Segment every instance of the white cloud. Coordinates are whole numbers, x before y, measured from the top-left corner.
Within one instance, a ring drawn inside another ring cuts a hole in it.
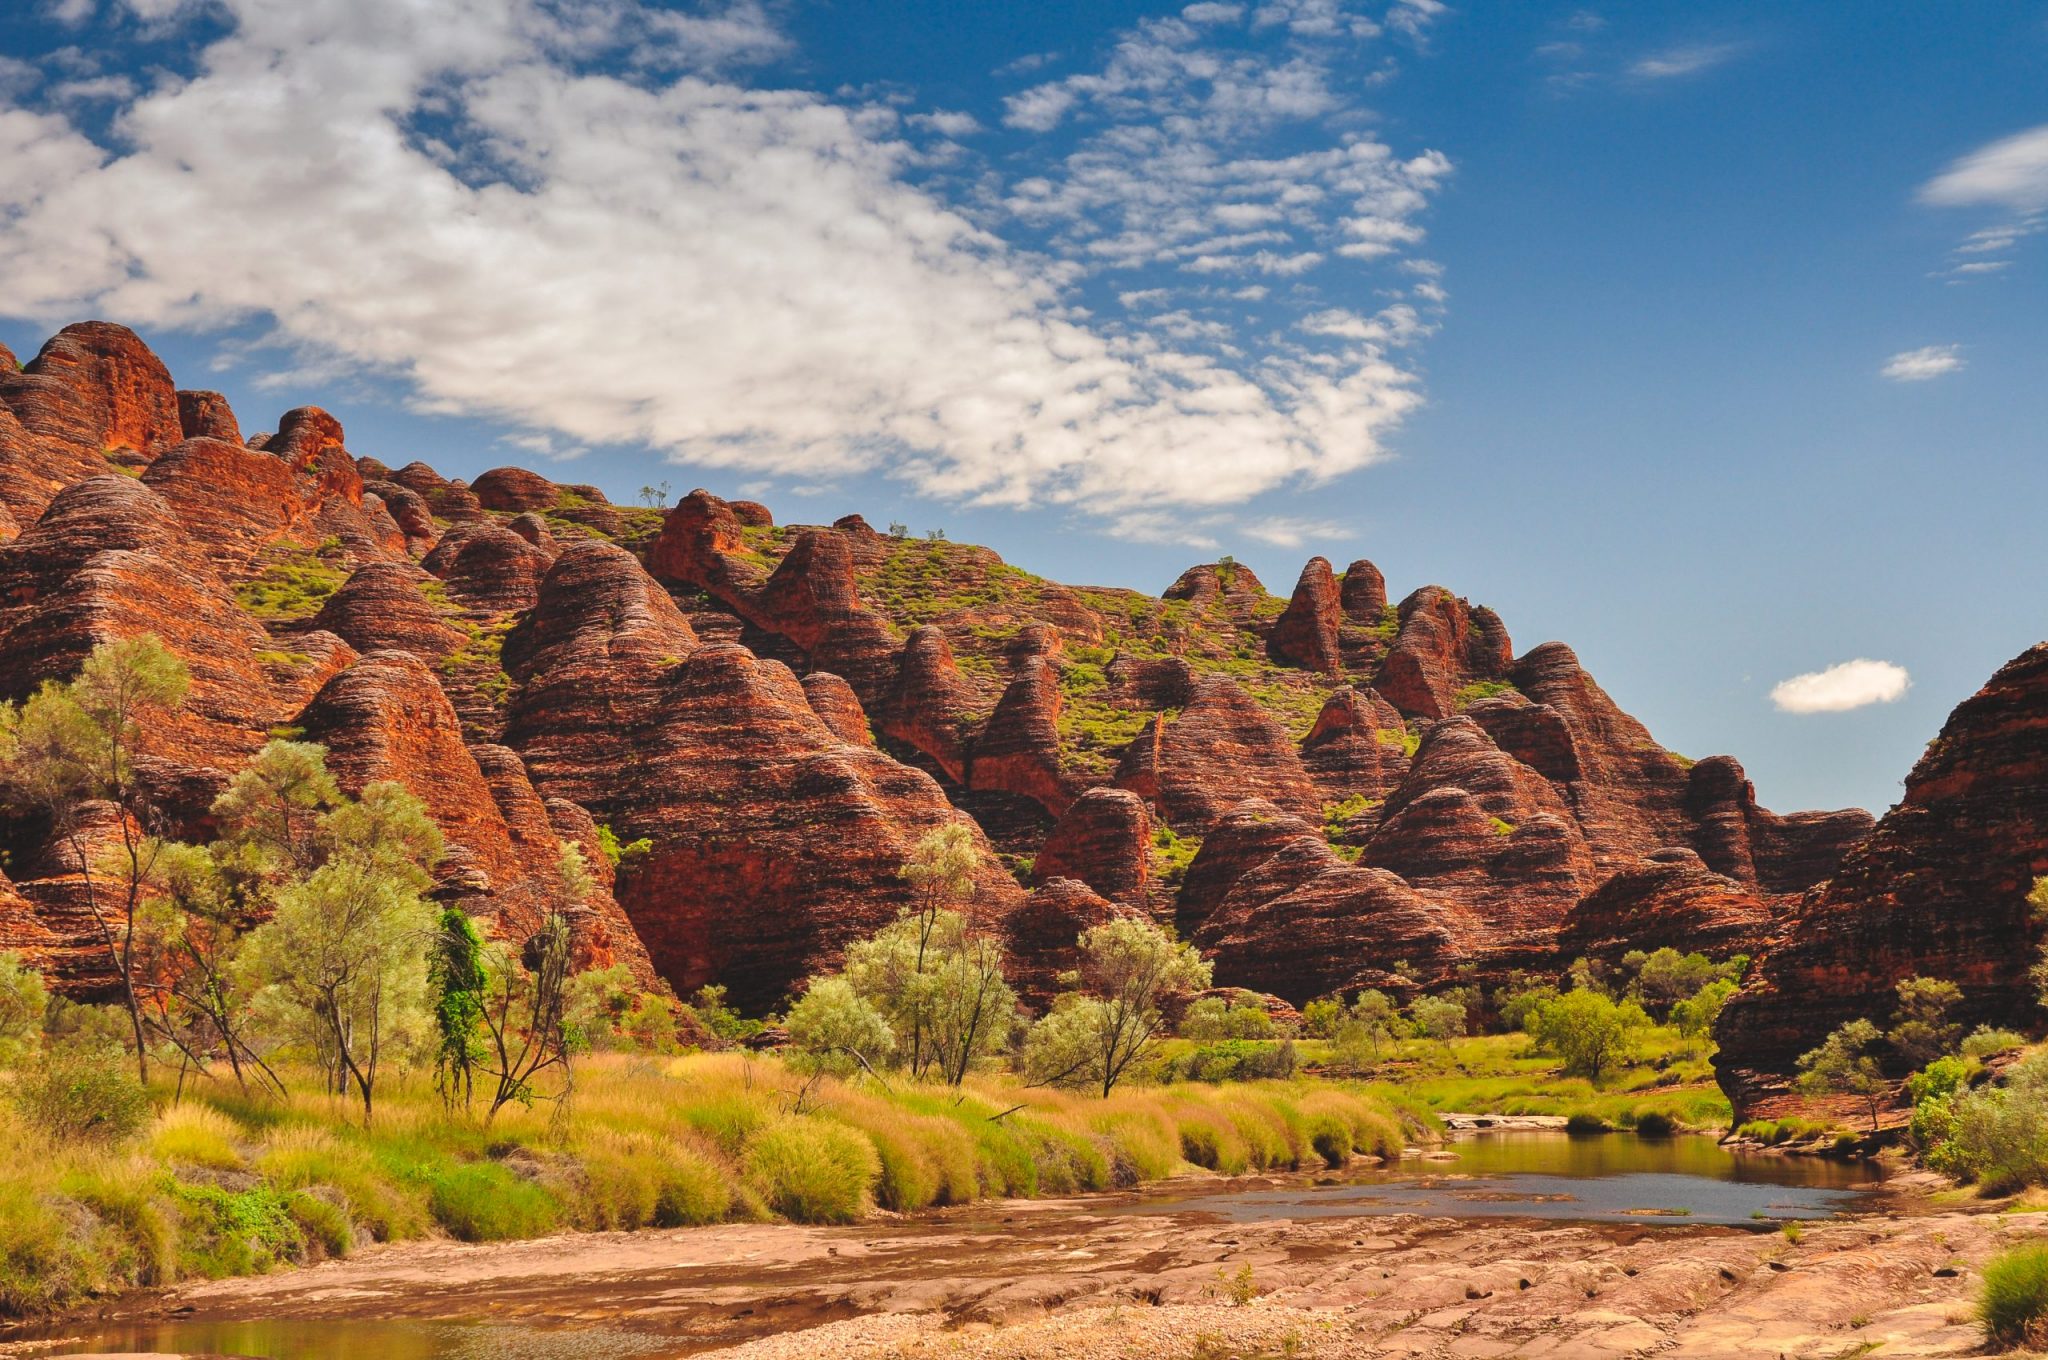
[[[972,114],[962,111],[936,110],[929,113],[911,114],[906,120],[909,124],[935,132],[943,136],[956,138],[970,136],[982,131],[982,125]]]
[[[1269,517],[1245,522],[1240,529],[1244,536],[1275,547],[1292,549],[1301,547],[1313,540],[1326,540],[1342,536],[1343,528],[1329,521],[1289,517]]]
[[[1774,685],[1769,697],[1780,711],[1802,714],[1848,711],[1875,704],[1896,702],[1906,694],[1911,682],[1907,669],[1887,661],[1857,659],[1830,666],[1824,670],[1798,675]]]
[[[1116,516],[1107,527],[1111,536],[1128,542],[1207,549],[1219,546],[1219,540],[1210,532],[1169,513],[1151,510],[1137,510]]]
[[[1928,346],[1895,354],[1886,362],[1881,371],[1883,377],[1896,382],[1925,381],[1957,371],[1965,367],[1958,344]]]
[[[1181,17],[1191,23],[1200,24],[1212,24],[1234,22],[1242,18],[1244,11],[1244,5],[1229,3],[1216,3],[1211,0],[1203,0],[1203,2],[1190,4],[1181,9]]]
[[[2048,210],[2048,123],[1991,143],[1954,161],[1948,168],[1921,187],[1917,194],[1921,202],[1939,206],[2001,206],[2023,215]]]
[[[1631,75],[1644,79],[1668,79],[1692,75],[1725,63],[1742,51],[1742,44],[1725,43],[1674,46],[1641,58],[1629,68]]]
[[[619,0],[444,0],[219,0],[205,11],[208,44],[183,70],[114,103],[110,129],[0,103],[0,311],[52,324],[98,314],[142,326],[210,330],[267,325],[301,373],[398,378],[420,410],[478,416],[575,445],[642,442],[686,461],[784,477],[888,471],[930,496],[1007,504],[1052,500],[1112,513],[1140,504],[1230,505],[1284,484],[1330,478],[1378,460],[1386,434],[1422,401],[1413,376],[1366,340],[1278,345],[1250,360],[1200,334],[1192,351],[1162,330],[1093,327],[1063,290],[1089,258],[1078,235],[1045,251],[1020,251],[909,178],[919,152],[894,137],[895,116],[797,90],[750,88],[719,72],[782,47],[755,4],[684,16]],[[1205,60],[1177,36],[1155,86],[1134,70],[1125,96],[1088,91],[1090,112],[1125,141],[1089,143],[1110,182],[1091,186],[1081,165],[1048,182],[1073,232],[1095,201],[1122,204],[1133,172],[1195,204],[1262,201],[1305,214],[1304,184],[1350,212],[1412,217],[1449,166],[1438,156],[1403,158],[1365,136],[1277,161],[1237,154],[1239,136],[1337,104],[1322,63],[1300,52],[1193,76]],[[1172,203],[1150,219],[1133,204],[1121,233],[1188,245],[1208,237],[1213,221],[1181,230]],[[1246,268],[1285,273],[1319,251],[1285,248],[1239,256]],[[1309,241],[1332,233],[1328,219],[1286,218]],[[261,184],[261,212],[223,211]],[[1288,22],[1315,22],[1306,0]]]

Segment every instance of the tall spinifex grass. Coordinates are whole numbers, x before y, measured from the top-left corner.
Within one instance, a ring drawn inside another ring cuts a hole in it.
[[[1121,1089],[1109,1100],[976,1077],[959,1089],[867,1080],[806,1082],[774,1060],[727,1054],[661,1059],[602,1054],[582,1061],[567,1106],[507,1107],[490,1125],[445,1107],[422,1076],[393,1080],[367,1130],[356,1105],[298,1082],[282,1100],[260,1100],[200,1080],[175,1105],[162,1090],[144,1129],[110,1145],[61,1139],[26,1121],[1,1118],[0,1313],[35,1313],[118,1287],[241,1272],[346,1253],[361,1243],[443,1235],[481,1242],[567,1230],[639,1229],[769,1217],[821,1223],[854,1222],[878,1207],[902,1212],[993,1197],[1065,1195],[1125,1186],[1202,1168],[1228,1173],[1340,1163],[1355,1152],[1396,1154],[1408,1132],[1396,1111],[1352,1089],[1306,1081]]]

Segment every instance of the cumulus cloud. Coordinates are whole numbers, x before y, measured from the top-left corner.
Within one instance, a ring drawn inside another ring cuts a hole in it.
[[[1896,702],[1906,694],[1911,682],[1908,670],[1891,662],[1859,658],[1784,680],[1772,688],[1770,698],[1780,711],[1801,714],[1849,711],[1875,704]]]
[[[1241,154],[1256,131],[1342,109],[1331,62],[1302,48],[1323,28],[1349,43],[1372,27],[1335,0],[1283,5],[1289,37],[1273,54],[1210,66],[1186,19],[1130,37],[1089,84],[1040,86],[1037,121],[1053,123],[1058,100],[1084,104],[1102,131],[1036,195],[1051,241],[1004,240],[1005,222],[960,211],[911,173],[921,164],[896,112],[741,82],[732,71],[786,47],[758,4],[683,14],[618,0],[221,0],[175,12],[206,45],[76,120],[62,104],[0,105],[0,311],[49,323],[99,314],[142,325],[214,330],[262,324],[305,367],[398,378],[421,410],[485,417],[571,447],[637,441],[698,464],[817,479],[883,469],[935,496],[998,504],[1075,503],[1110,514],[1143,503],[1229,505],[1284,484],[1334,477],[1380,458],[1386,434],[1423,398],[1385,341],[1336,335],[1282,343],[1246,358],[1192,310],[1162,328],[1092,322],[1067,293],[1077,274],[1134,251],[1154,263],[1212,255],[1282,278],[1313,269],[1341,230],[1315,203],[1360,219],[1412,222],[1450,165],[1434,152],[1405,156],[1362,134],[1285,159]],[[1271,204],[1289,243],[1246,246],[1211,209],[1220,204]],[[1178,195],[1154,216],[1129,191],[1135,174]],[[1107,256],[1091,254],[1081,219],[1108,204]],[[1216,5],[1203,29],[1234,22]]]
[[[1958,344],[1928,346],[1895,354],[1882,366],[1881,375],[1894,382],[1913,382],[1930,380],[1959,370],[1965,366]]]

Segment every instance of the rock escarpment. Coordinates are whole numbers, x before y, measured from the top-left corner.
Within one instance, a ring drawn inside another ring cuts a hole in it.
[[[1862,813],[1772,815],[1729,758],[1683,762],[1619,709],[1559,643],[1517,655],[1498,616],[1435,585],[1392,605],[1378,566],[1311,559],[1285,601],[1230,559],[1192,566],[1160,594],[1049,582],[978,547],[845,516],[825,526],[778,525],[765,506],[696,490],[667,512],[611,504],[598,489],[501,467],[463,481],[416,459],[397,466],[351,451],[338,418],[303,405],[254,435],[218,393],[184,390],[131,331],[98,322],[65,328],[24,366],[0,356],[0,698],[71,673],[97,643],[154,632],[192,668],[191,702],[159,730],[147,775],[170,834],[203,835],[210,796],[272,732],[298,728],[327,745],[345,784],[395,777],[424,798],[451,845],[437,891],[514,935],[557,898],[562,844],[583,845],[601,883],[577,912],[579,950],[684,988],[718,981],[749,1009],[768,1009],[909,901],[899,868],[921,835],[967,825],[977,848],[975,911],[1006,935],[1027,993],[1042,1000],[1085,927],[1133,911],[1172,921],[1215,957],[1219,980],[1293,1003],[1360,984],[1413,989],[1657,942],[1746,949],[1869,828]],[[64,962],[66,985],[94,983],[76,887],[31,818],[0,823],[13,882],[0,886],[0,937]],[[599,867],[600,827],[646,851]]]
[[[1964,998],[1957,1019],[2030,1031],[2038,1028],[2039,1009],[2030,975],[2042,930],[2026,897],[2048,871],[2048,642],[2019,655],[1956,708],[1908,777],[1902,799],[1843,860],[1833,877],[1810,897],[1721,1016],[1716,1070],[1740,1115],[1769,1108],[1786,1094],[1796,1059],[1845,1020],[1868,1017],[1883,1026],[1894,1008],[1896,981],[1913,974],[1944,978],[1959,984]]]

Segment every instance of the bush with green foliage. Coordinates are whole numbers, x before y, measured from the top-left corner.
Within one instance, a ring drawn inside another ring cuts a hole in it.
[[[1363,989],[1356,997],[1337,1028],[1333,1044],[1333,1056],[1343,1065],[1355,1068],[1378,1060],[1383,1048],[1394,1040],[1398,1013],[1391,997],[1377,989]]]
[[[134,1137],[148,1120],[151,1109],[147,1093],[126,1065],[118,1049],[67,1046],[50,1050],[39,1063],[19,1075],[11,1096],[23,1119],[55,1138],[105,1144],[120,1144]]]
[[[1694,995],[1673,1005],[1670,1010],[1670,1021],[1683,1037],[1695,1040],[1710,1036],[1728,999],[1738,988],[1738,984],[1731,978],[1718,978],[1706,984]]]
[[[1180,1037],[1201,1041],[1232,1039],[1266,1039],[1275,1036],[1276,1028],[1271,1017],[1263,1007],[1249,1000],[1236,1004],[1223,996],[1201,998],[1192,1004],[1183,1016],[1177,1030]]]
[[[1467,1032],[1467,1006],[1462,1000],[1448,995],[1425,995],[1417,995],[1408,1007],[1409,1023],[1416,1036],[1446,1043]]]
[[[1964,1038],[1958,1050],[1963,1057],[1981,1060],[1994,1054],[2022,1048],[2029,1042],[2026,1036],[2016,1032],[1983,1025],[1974,1030]]]
[[[1891,1088],[1871,1050],[1881,1037],[1877,1027],[1868,1020],[1860,1018],[1838,1026],[1821,1045],[1798,1058],[1797,1089],[1811,1096],[1853,1095],[1864,1101],[1873,1134],[1877,1131],[1880,1107]]]
[[[1981,1185],[1987,1193],[2004,1193],[2029,1185],[2048,1184],[2048,1054],[2036,1054],[2009,1068],[2002,1084],[1970,1086],[1954,1076],[1956,1069],[1936,1063],[1923,1076],[1910,1128],[1929,1167]],[[1962,1063],[1967,1060],[1949,1059],[1944,1063]]]
[[[1159,1004],[1166,993],[1196,991],[1211,985],[1213,968],[1195,950],[1147,919],[1119,918],[1089,929],[1080,937],[1081,965],[1072,978],[1073,988],[1057,998],[1052,1009],[1029,1028],[1021,1066],[1033,1085],[1094,1086],[1106,1098],[1134,1064],[1149,1051],[1165,1025]]]
[[[0,1067],[18,1064],[34,1052],[40,1042],[49,996],[40,974],[25,964],[18,951],[0,951]]]
[[[1950,1018],[1951,1012],[1962,1001],[1961,989],[1951,980],[1922,976],[1903,978],[1896,985],[1898,1005],[1886,1037],[1896,1054],[1917,1068],[1955,1050],[1961,1035],[1961,1025]]]
[[[1636,1033],[1649,1023],[1641,1007],[1632,1001],[1616,1002],[1597,990],[1579,989],[1564,993],[1533,1011],[1529,1031],[1538,1048],[1560,1056],[1567,1076],[1582,1076],[1596,1083],[1615,1066],[1627,1060]]]
[[[1302,1008],[1302,1032],[1309,1038],[1333,1039],[1345,1016],[1345,1008],[1341,998],[1317,998],[1307,1003]]]

